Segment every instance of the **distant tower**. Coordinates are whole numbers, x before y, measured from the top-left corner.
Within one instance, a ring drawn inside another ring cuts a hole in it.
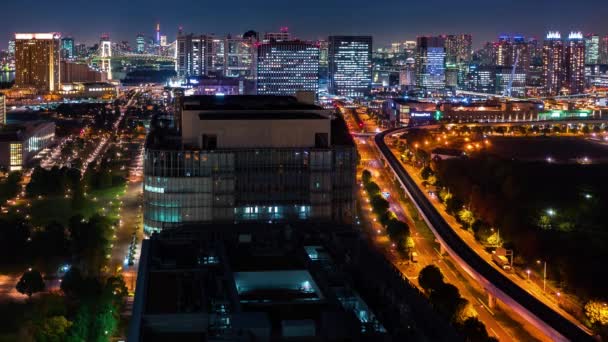
[[[101,63],[102,63],[101,67],[102,71],[107,72],[107,79],[110,80],[112,79],[111,65],[112,49],[112,45],[108,34],[103,34],[100,41],[101,56]]]
[[[156,26],[156,44],[159,45],[160,45],[160,23],[157,23]]]
[[[549,32],[546,37],[543,46],[543,53],[542,57],[543,61],[543,86],[545,94],[551,96],[558,95],[563,85],[564,77],[564,45],[561,39],[561,34],[558,32]]]

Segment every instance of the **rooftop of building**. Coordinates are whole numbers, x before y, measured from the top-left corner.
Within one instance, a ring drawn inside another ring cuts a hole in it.
[[[220,110],[241,110],[280,111],[291,110],[295,111],[310,110],[323,110],[323,108],[317,105],[299,102],[296,97],[290,96],[258,95],[228,95],[224,96],[206,95],[198,95],[194,96],[189,96],[184,99],[184,110],[211,110],[215,111]]]
[[[339,331],[347,338],[359,335],[360,324],[355,313],[335,300],[327,300],[325,291],[329,291],[346,300],[357,299],[366,307],[361,298],[352,293],[348,295],[347,279],[335,270],[329,273],[341,279],[338,285],[321,279],[325,276],[312,263],[322,261],[328,263],[330,258],[318,258],[318,254],[329,254],[314,237],[313,244],[306,244],[304,240],[310,239],[310,233],[294,233],[299,230],[312,227],[286,226],[259,223],[243,225],[212,225],[203,230],[198,226],[184,227],[154,235],[151,239],[144,242],[138,280],[138,294],[135,307],[143,306],[143,317],[137,318],[141,321],[140,336],[145,339],[163,337],[194,339],[212,332],[207,323],[224,314],[231,318],[223,337],[229,336],[231,329],[250,331],[263,335],[263,331],[274,339],[282,339],[291,332],[306,331],[308,338],[317,338],[325,331]],[[195,322],[204,323],[184,330],[179,328]],[[335,325],[344,325],[343,328],[336,329]],[[332,226],[337,233],[340,228]],[[293,229],[289,236],[285,233]]]
[[[52,122],[40,120],[35,121],[31,121],[15,123],[9,123],[0,127],[0,141],[6,142],[7,141],[17,141],[25,139],[32,133],[36,130],[47,125],[53,124]]]

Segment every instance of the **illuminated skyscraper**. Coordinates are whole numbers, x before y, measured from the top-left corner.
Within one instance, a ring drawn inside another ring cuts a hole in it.
[[[585,88],[585,41],[581,32],[571,32],[569,35],[565,52],[565,67],[566,71],[565,80],[565,86],[568,90],[570,94],[579,94],[584,92]]]
[[[73,59],[74,57],[74,39],[70,37],[65,37],[61,39],[61,45],[62,53],[61,55],[62,59]]]
[[[6,125],[6,103],[5,96],[2,94],[0,94],[0,124],[4,125],[5,123]]]
[[[446,84],[445,73],[445,58],[446,56],[444,44],[444,37],[417,37],[416,62],[416,78],[418,86],[427,90],[435,90],[444,89]]]
[[[225,39],[224,72],[225,77],[241,77],[247,79],[255,79],[256,75],[256,55],[257,48],[255,45],[255,37],[243,37],[228,37]]]
[[[15,54],[15,40],[9,40],[8,45],[8,52],[10,56],[14,56]]]
[[[459,65],[462,64],[467,64],[471,61],[472,55],[472,36],[469,34],[459,34],[457,35],[450,35],[446,36],[445,44],[446,54],[446,63]]]
[[[60,81],[60,63],[61,45],[60,34],[56,33],[17,33],[15,36],[15,64],[16,68],[15,81],[16,86],[21,87],[33,87],[41,91],[52,92],[59,89]]]
[[[585,37],[585,64],[593,65],[594,64],[599,64],[600,60],[600,37],[594,34],[590,34]]]
[[[543,48],[543,87],[546,95],[558,95],[563,85],[564,77],[564,46],[559,32],[549,32],[546,37]]]
[[[517,71],[526,74],[528,73],[530,65],[530,53],[529,44],[522,35],[508,36],[504,35],[499,37],[498,41],[494,43],[494,47],[495,51],[493,55],[495,59],[495,66],[511,68],[517,61]]]
[[[202,76],[207,75],[212,70],[213,60],[213,37],[202,35],[194,36],[196,35],[191,34],[177,36],[177,50],[176,69],[178,76],[182,77],[197,76]]]
[[[298,90],[317,92],[319,84],[319,47],[315,44],[309,42],[299,41],[286,41],[282,42],[274,41],[267,43],[263,43],[258,47],[257,64],[257,90],[259,95],[295,95]]]
[[[142,34],[138,34],[136,38],[136,52],[140,54],[143,54],[145,51],[145,38]]]
[[[362,97],[368,94],[371,90],[372,74],[372,36],[330,36],[328,40],[329,76],[329,89],[330,93],[341,96],[358,97]]]
[[[608,64],[608,36],[605,36],[600,39],[599,44],[599,64]]]

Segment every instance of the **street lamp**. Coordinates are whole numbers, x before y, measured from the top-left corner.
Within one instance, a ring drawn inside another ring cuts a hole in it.
[[[530,276],[531,270],[529,269],[526,270],[528,282],[530,280]]]
[[[543,292],[546,292],[546,284],[547,266],[547,262],[545,261],[543,261],[544,266],[543,275]],[[537,264],[541,265],[541,260],[537,260]]]

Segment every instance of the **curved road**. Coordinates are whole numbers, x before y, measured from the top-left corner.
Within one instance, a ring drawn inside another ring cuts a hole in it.
[[[470,248],[446,222],[429,201],[384,142],[384,138],[388,135],[405,129],[398,128],[385,131],[376,135],[375,140],[376,145],[404,187],[441,243],[453,258],[491,293],[509,306],[555,341],[593,341],[593,338],[573,323],[560,315],[513,282],[489,264]]]

